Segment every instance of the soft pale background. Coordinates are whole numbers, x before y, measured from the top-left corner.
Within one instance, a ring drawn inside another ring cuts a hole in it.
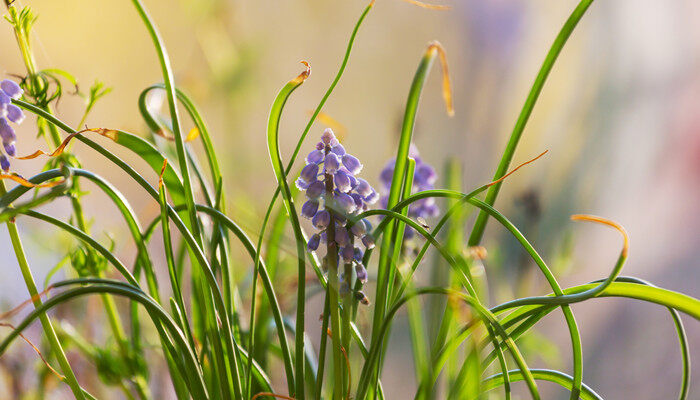
[[[700,116],[700,36],[697,27],[700,3],[693,0],[601,0],[594,3],[560,56],[514,159],[521,162],[549,148],[549,155],[507,181],[496,205],[519,224],[548,260],[556,261],[566,237],[573,234],[574,251],[562,284],[571,285],[602,277],[609,271],[621,243],[616,233],[597,226],[569,223],[568,214],[587,211],[621,221],[631,236],[631,256],[624,272],[700,298]],[[439,74],[433,72],[424,93],[414,138],[425,159],[440,168],[449,156],[463,161],[466,189],[488,181],[534,76],[553,38],[577,2],[572,0],[497,0],[443,1],[454,8],[447,12],[424,10],[396,0],[378,0],[360,31],[347,72],[324,110],[348,128],[346,146],[365,162],[363,176],[378,185],[377,173],[394,151],[402,109],[414,70],[428,42],[437,39],[447,48],[455,94],[456,117],[446,118],[439,93]],[[257,231],[263,202],[275,189],[263,136],[268,106],[279,87],[300,71],[299,59],[309,60],[314,72],[288,105],[281,127],[286,154],[338,68],[351,30],[366,2],[309,0],[272,1],[192,0],[147,0],[147,4],[164,34],[179,84],[200,105],[213,132],[228,181],[231,215]],[[34,0],[30,3],[40,16],[35,30],[39,66],[65,69],[77,76],[85,90],[97,78],[115,89],[98,104],[87,124],[145,133],[135,102],[141,89],[159,80],[157,61],[150,41],[129,1]],[[663,309],[630,301],[598,300],[574,307],[582,328],[586,363],[585,381],[608,399],[658,399],[676,396],[681,364],[669,317]],[[58,261],[55,253],[68,243],[34,222],[19,220],[37,280]],[[390,399],[412,392],[412,373],[404,366],[412,360],[406,334],[397,328],[384,378]],[[126,194],[145,221],[157,212],[156,204],[87,148],[78,144],[74,149],[86,167],[104,175]],[[0,300],[6,309],[27,297],[4,228],[0,232],[3,261],[0,270]],[[101,195],[93,195],[86,212],[95,217],[93,232],[110,231],[117,240],[117,252],[128,261],[134,257],[123,226]],[[0,73],[24,73],[9,25],[0,23]],[[561,345],[559,366],[569,371],[567,335],[559,313],[549,318],[540,332]],[[495,224],[489,224],[486,246],[505,256],[519,251]],[[19,154],[29,153],[47,144],[35,140],[31,119],[20,129]],[[62,119],[76,123],[80,119],[80,99],[66,95],[57,109]],[[535,191],[541,204],[541,217],[529,218],[519,199],[527,191]],[[687,321],[693,356],[700,357],[700,328],[696,321]],[[13,168],[29,177],[40,170],[43,161],[14,162]],[[46,210],[56,215],[67,215],[68,203],[64,199]],[[25,369],[35,365],[35,358],[27,352]],[[530,290],[545,293],[540,281]],[[530,366],[544,366],[543,360],[533,359]],[[546,398],[563,396],[556,388]],[[700,398],[697,387],[690,398]]]

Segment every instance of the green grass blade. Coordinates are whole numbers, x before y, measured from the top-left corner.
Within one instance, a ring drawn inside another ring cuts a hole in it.
[[[289,186],[287,182],[279,147],[279,123],[284,106],[289,97],[304,81],[311,71],[308,65],[306,70],[285,85],[276,96],[269,114],[267,132],[267,139],[268,149],[275,176],[280,187],[284,202],[295,236],[298,261],[298,284],[295,347],[295,372],[294,391],[289,394],[304,399],[304,344],[305,292],[306,267],[305,260],[305,241],[302,234],[297,214]]]
[[[537,75],[519,115],[511,134],[494,176],[494,180],[501,178],[507,171],[523,132],[546,81],[558,57],[571,34],[591,4],[594,0],[581,0],[561,29],[554,41]],[[488,216],[483,210],[478,216],[468,242],[469,246],[476,246],[481,242]],[[497,183],[488,190],[485,200],[488,205],[494,204],[502,183]]]

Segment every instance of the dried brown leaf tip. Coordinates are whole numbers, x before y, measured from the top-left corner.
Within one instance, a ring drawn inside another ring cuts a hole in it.
[[[38,300],[43,296],[48,294],[54,287],[51,285],[45,289],[41,292],[24,301],[17,306],[10,310],[1,314],[0,315],[0,320],[5,320],[9,319],[15,315],[20,311],[26,306]]]
[[[622,225],[614,221],[601,217],[593,215],[583,214],[576,214],[569,217],[574,221],[585,221],[597,223],[609,226],[617,230],[623,237],[623,247],[621,253],[621,257],[627,257],[629,249],[629,237],[626,231]]]
[[[163,185],[163,177],[165,173],[166,169],[168,165],[168,160],[166,159],[165,158],[162,166],[161,171],[159,175],[159,189],[161,189]]]
[[[45,365],[60,381],[64,381],[65,377],[63,376],[50,365],[41,352],[24,334],[20,333],[19,332],[19,336],[27,343],[28,343],[40,358]],[[7,327],[16,331],[16,327],[8,323],[0,322],[0,326]]]
[[[433,41],[428,45],[427,53],[437,52],[440,61],[442,74],[442,92],[448,116],[454,116],[454,111],[452,91],[446,52],[443,46],[437,41]]]
[[[200,136],[200,132],[197,127],[193,127],[188,133],[184,140],[185,142],[189,142],[195,140]],[[153,132],[158,136],[170,141],[175,141],[176,137],[170,134],[164,129],[158,129],[160,130]]]
[[[311,69],[310,65],[307,61],[303,60],[299,62],[304,65],[306,67],[304,71],[297,76],[292,82],[295,83],[299,84],[303,82],[309,77],[311,73]]]
[[[417,0],[401,0],[403,1],[410,4],[426,9],[433,10],[439,10],[441,11],[448,10],[452,7],[445,5],[437,5],[425,3]]]
[[[546,150],[540,154],[536,157],[532,159],[522,163],[517,166],[509,172],[500,178],[487,184],[486,186],[492,186],[502,181],[522,167],[531,163],[532,163],[545,155],[550,150]]]
[[[56,181],[41,183],[43,184],[35,184],[18,175],[12,174],[0,174],[0,179],[9,179],[23,186],[30,188],[49,188],[57,186],[66,182],[66,179],[61,179]]]
[[[60,145],[51,153],[47,153],[42,150],[38,150],[33,153],[26,156],[18,157],[14,158],[21,160],[33,159],[43,155],[50,157],[56,157],[62,154],[66,147],[73,138],[77,136],[82,135],[88,132],[92,132],[108,138],[116,142],[118,133],[116,130],[101,128],[86,128],[86,129],[73,133],[66,137]]]

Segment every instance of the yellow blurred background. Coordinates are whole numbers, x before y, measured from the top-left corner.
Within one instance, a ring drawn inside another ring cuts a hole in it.
[[[515,155],[515,163],[527,160],[549,148],[547,156],[507,180],[495,205],[515,222],[559,272],[564,287],[606,276],[621,245],[616,232],[568,221],[570,213],[595,213],[622,222],[631,236],[631,255],[624,274],[645,278],[660,286],[700,297],[700,30],[700,3],[693,0],[596,0],[575,31],[556,64]],[[378,188],[378,173],[395,150],[405,98],[419,60],[430,40],[439,40],[447,51],[456,112],[452,119],[444,113],[438,67],[433,70],[423,94],[414,137],[423,158],[441,172],[447,159],[457,158],[463,167],[465,191],[489,181],[530,86],[553,39],[577,2],[573,0],[443,0],[449,11],[426,10],[399,0],[379,0],[360,29],[346,73],[323,110],[347,129],[344,145],[364,162],[363,176]],[[307,120],[336,73],[352,29],[367,1],[287,0],[146,0],[170,52],[178,86],[193,97],[208,121],[224,171],[230,214],[254,235],[275,184],[264,141],[268,108],[279,87],[301,71],[300,59],[311,63],[312,75],[287,105],[281,127],[283,154],[288,156]],[[117,128],[145,135],[147,130],[137,110],[138,94],[161,78],[153,46],[130,1],[17,0],[38,13],[34,45],[40,68],[60,68],[76,75],[84,92],[98,79],[114,90],[98,103],[87,122],[90,127]],[[680,357],[668,314],[658,307],[623,300],[598,300],[574,307],[583,332],[586,382],[607,399],[658,399],[675,397],[680,378]],[[383,380],[389,399],[412,395],[408,333],[396,327]],[[104,176],[125,193],[145,222],[158,212],[157,205],[89,148],[79,144],[73,148],[85,167]],[[19,220],[38,282],[57,261],[65,241],[32,221]],[[97,238],[107,241],[107,230],[115,239],[118,253],[129,260],[133,256],[126,230],[104,197],[95,192],[85,198]],[[0,304],[7,309],[27,298],[4,228],[0,232]],[[509,262],[520,264],[521,252],[500,227],[490,223],[485,244],[507,275]],[[3,20],[0,24],[0,74],[25,74],[10,25]],[[570,371],[569,347],[562,317],[554,313],[539,331],[560,346],[558,366]],[[18,154],[28,154],[48,145],[36,138],[32,117],[18,130]],[[66,94],[55,109],[62,120],[77,124],[82,114],[83,99]],[[13,169],[27,177],[39,172],[45,160],[14,161]],[[688,319],[691,354],[700,357],[700,326]],[[527,273],[529,295],[548,292],[541,279]],[[46,209],[54,215],[68,215],[68,200],[60,200]],[[310,147],[324,126],[317,123],[303,152]],[[546,385],[548,398],[564,398],[562,391]],[[544,357],[532,360],[530,367],[548,366]],[[137,163],[154,185],[158,176]],[[37,364],[29,355],[22,368],[29,371]]]

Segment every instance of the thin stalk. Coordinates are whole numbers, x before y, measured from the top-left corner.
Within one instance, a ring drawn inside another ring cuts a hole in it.
[[[328,203],[333,200],[333,194],[334,186],[332,173],[325,173],[325,179],[326,191],[325,196],[326,208],[330,215],[330,221],[326,230],[327,245],[326,250],[326,265],[328,269],[328,284],[327,288],[328,292],[331,324],[331,335],[333,347],[332,351],[333,361],[334,380],[333,387],[333,400],[341,400],[343,391],[343,358],[341,347],[341,336],[339,306],[338,253],[338,248],[335,239],[335,216],[333,211],[328,207]],[[331,150],[330,145],[326,145],[325,150],[326,158]]]
[[[69,363],[55,331],[47,314],[43,313],[39,317],[41,323],[45,334],[56,358],[65,377],[65,381],[72,391],[77,400],[84,400],[85,396]],[[26,257],[20,237],[18,229],[14,221],[11,220],[6,223],[12,244],[22,275],[35,308],[41,307],[43,304]],[[0,181],[0,195],[4,195],[6,192],[4,181]]]

